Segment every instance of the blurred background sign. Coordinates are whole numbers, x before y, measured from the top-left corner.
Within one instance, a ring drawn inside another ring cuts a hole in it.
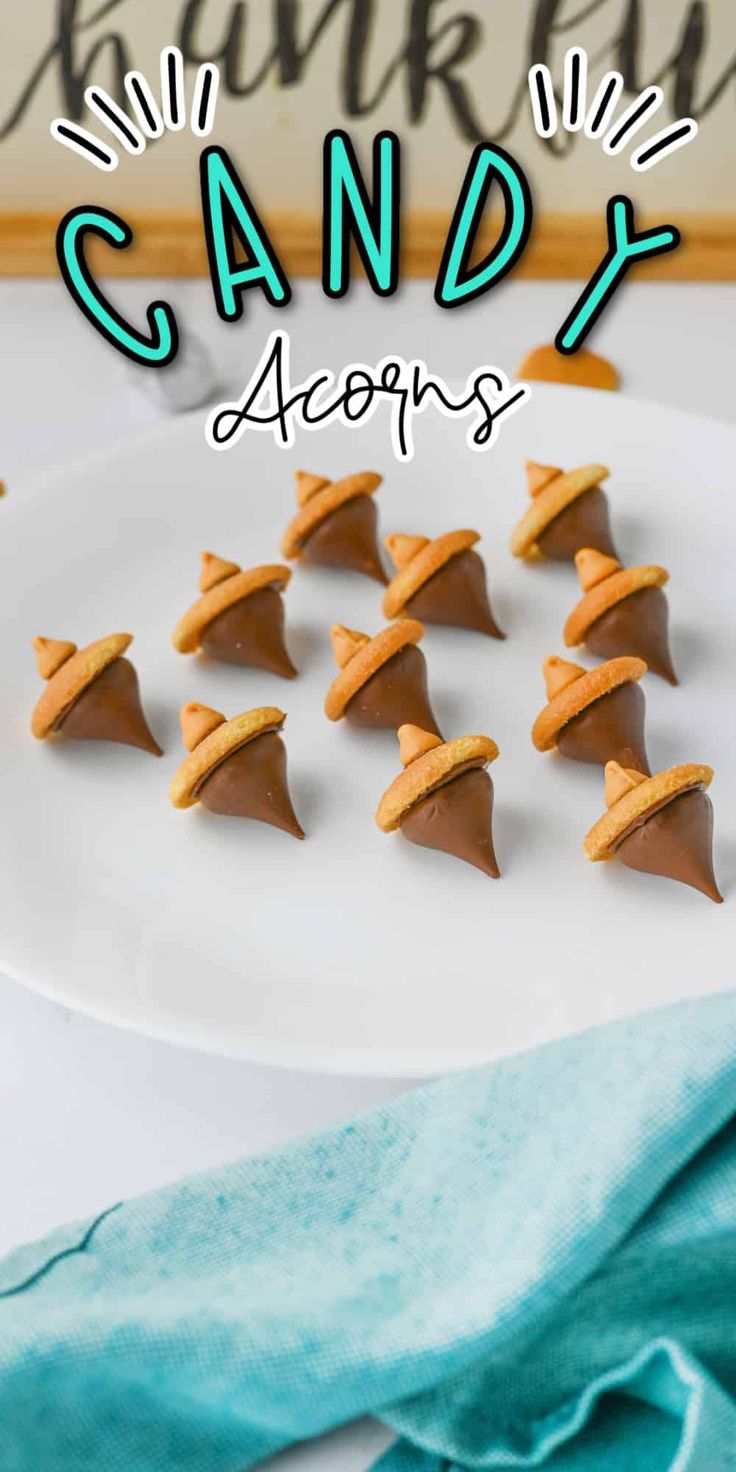
[[[137,231],[134,248],[99,255],[109,273],[199,275],[206,267],[199,213],[197,155],[201,146],[188,129],[153,142],[139,158],[122,153],[118,170],[104,175],[50,139],[49,123],[58,114],[99,129],[84,104],[84,87],[95,81],[123,99],[122,78],[132,67],[145,73],[158,92],[159,50],[172,42],[182,47],[190,80],[199,61],[215,60],[221,68],[221,92],[213,139],[229,148],[291,272],[317,272],[320,264],[322,139],[335,125],[349,129],[365,169],[369,167],[371,138],[381,128],[395,128],[403,145],[403,271],[433,275],[472,147],[480,139],[498,140],[518,158],[530,179],[537,215],[533,239],[519,274],[579,277],[601,257],[606,199],[620,190],[632,194],[642,223],[672,221],[682,227],[686,245],[645,269],[652,275],[721,278],[736,276],[736,155],[735,130],[736,0],[427,0],[52,0],[42,4],[5,0],[0,21],[0,169],[0,272],[25,274],[54,272],[53,239],[58,218],[74,204],[97,202],[123,213]],[[700,124],[699,138],[644,175],[631,171],[627,151],[612,159],[580,132],[540,140],[532,129],[526,78],[531,62],[546,61],[561,89],[563,54],[572,43],[585,47],[590,56],[590,92],[607,69],[618,68],[625,78],[624,103],[653,81],[664,89],[664,105],[640,139],[673,119],[692,115]]]

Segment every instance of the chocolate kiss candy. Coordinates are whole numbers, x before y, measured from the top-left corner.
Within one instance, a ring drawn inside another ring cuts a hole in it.
[[[400,726],[411,722],[439,735],[439,731],[431,706],[427,685],[427,669],[424,655],[415,645],[424,633],[423,626],[415,620],[405,619],[389,626],[372,639],[361,632],[333,624],[332,633],[333,648],[340,671],[326,697],[325,709],[329,719],[336,720],[343,716],[350,724],[360,727],[398,730]]]
[[[406,645],[361,686],[346,707],[345,718],[351,724],[361,727],[389,729],[396,730],[411,718],[411,722],[436,732],[438,728],[431,708],[427,684],[427,667],[423,652],[414,645]]]
[[[645,698],[638,682],[646,671],[646,664],[640,659],[626,656],[611,661],[587,672],[582,666],[551,656],[542,665],[549,702],[535,722],[532,731],[533,744],[542,752],[556,747],[564,756],[575,760],[604,766],[608,760],[614,759],[627,766],[634,766],[648,774],[649,768],[644,739]]]
[[[538,538],[538,547],[545,557],[559,561],[572,561],[575,553],[581,546],[592,546],[609,555],[616,555],[610,528],[607,499],[600,487],[592,487],[552,519]]]
[[[302,555],[306,561],[327,566],[340,567],[363,574],[385,585],[387,578],[381,562],[377,539],[378,514],[375,503],[368,496],[359,496],[341,506],[326,517],[305,540],[302,546]]]
[[[679,684],[673,665],[668,640],[668,606],[666,597],[660,587],[645,587],[633,592],[611,607],[592,623],[586,634],[585,644],[593,653],[605,656],[625,652],[637,655],[645,661],[649,669],[673,685]]]
[[[645,698],[639,684],[625,683],[598,699],[567,723],[559,732],[557,746],[563,755],[574,760],[603,766],[610,759],[615,759],[623,765],[635,766],[647,775],[650,771],[644,736]]]
[[[479,555],[472,548],[453,557],[420,587],[407,604],[408,612],[426,622],[453,626],[474,630],[502,640],[505,636],[494,620],[488,598],[484,565]]]
[[[149,728],[141,704],[138,679],[134,666],[124,657],[120,657],[111,664],[86,688],[60,720],[56,729],[74,739],[105,740],[133,746],[157,755],[163,755]]]
[[[484,766],[497,755],[497,747],[488,738],[471,736],[444,743],[426,731],[407,725],[399,731],[400,750],[404,771],[385,793],[377,812],[377,823],[386,832],[398,827],[405,837],[415,844],[451,854],[494,878],[500,874],[494,850],[492,832],[493,784]]]
[[[713,871],[712,847],[713,831],[713,809],[705,790],[712,777],[712,769],[694,764],[670,769],[648,778],[634,769],[624,769],[614,761],[606,766],[606,798],[608,812],[587,835],[584,847],[593,860],[614,857],[632,869],[676,880],[700,891],[716,903],[722,902]]]
[[[624,568],[616,559],[605,556],[596,549],[586,547],[577,552],[575,560],[584,596],[570,614],[564,629],[565,642],[569,647],[584,642],[592,652],[605,656],[632,655],[643,659],[650,670],[673,684],[679,683],[672,664],[668,641],[668,604],[662,588],[670,576],[663,568],[652,565]]]
[[[202,595],[181,619],[174,632],[173,641],[179,652],[190,653],[200,649],[210,657],[221,662],[262,669],[286,678],[294,678],[297,673],[286,648],[284,636],[284,608],[281,595],[291,577],[291,569],[278,565],[263,565],[244,571],[235,563],[226,561],[206,551],[203,555],[199,586]]]
[[[32,728],[37,738],[59,733],[71,739],[109,741],[135,747],[160,756],[162,751],[151,733],[142,708],[137,672],[124,653],[132,641],[132,635],[111,635],[80,650],[71,642],[34,639],[39,671],[48,683],[33,713]]]
[[[511,549],[514,555],[527,558],[541,555],[557,561],[571,561],[580,547],[594,547],[609,555],[616,555],[610,529],[607,499],[598,482],[609,474],[606,466],[594,464],[583,466],[566,473],[557,467],[527,462],[526,469],[529,494],[533,500],[512,534]]]
[[[226,757],[203,782],[198,794],[202,804],[212,812],[262,821],[300,838],[305,836],[294,812],[287,784],[286,749],[281,736],[272,731],[255,738]]]
[[[287,782],[286,748],[279,733],[285,717],[277,708],[265,707],[246,712],[228,722],[221,713],[193,702],[183,707],[181,713],[182,735],[190,754],[181,766],[171,787],[171,801],[177,807],[187,807],[199,801],[209,810],[217,814],[247,818],[263,822],[301,838],[305,836],[293,809]]]
[[[478,868],[491,877],[498,878],[500,874],[494,850],[492,834],[493,787],[489,774],[482,770],[470,770],[452,779],[416,804],[401,821],[401,833],[417,845],[446,852]]]
[[[381,483],[381,477],[372,472],[360,472],[335,482],[303,472],[296,472],[297,499],[300,509],[285,531],[282,541],[282,553],[289,558],[302,558],[307,562],[352,570],[372,578],[383,584],[387,581],[377,542],[377,511],[372,496]]]
[[[272,587],[257,591],[236,603],[215,618],[203,631],[201,644],[202,650],[209,656],[219,661],[263,669],[286,678],[292,678],[298,675],[285,646],[284,631],[285,616],[282,598],[277,590]]]
[[[385,544],[398,571],[384,596],[384,611],[387,617],[394,617],[405,610],[422,621],[474,630],[499,639],[506,638],[493,617],[487,591],[485,566],[472,545],[480,539],[476,532],[463,530],[446,534],[430,542],[427,538],[395,534],[385,538]]]
[[[615,856],[629,868],[677,880],[700,891],[716,903],[722,902],[713,871],[712,843],[713,835],[713,807],[706,792],[696,790],[679,795],[637,825],[614,848]]]

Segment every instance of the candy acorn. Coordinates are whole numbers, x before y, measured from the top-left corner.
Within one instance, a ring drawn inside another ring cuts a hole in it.
[[[199,802],[213,813],[259,820],[301,839],[305,836],[294,812],[287,784],[286,750],[280,735],[286,716],[278,707],[264,707],[246,711],[228,721],[223,714],[198,703],[190,702],[182,708],[180,715],[183,741],[189,753],[172,781],[169,798],[176,808],[187,808]]]
[[[526,468],[528,488],[532,501],[513,532],[511,540],[511,552],[518,557],[528,559],[543,557],[558,561],[570,562],[580,547],[595,547],[607,555],[616,556],[610,529],[607,499],[599,484],[610,473],[605,466],[596,464],[586,465],[566,473],[557,467],[528,462]]]
[[[574,760],[602,765],[612,759],[649,774],[644,735],[645,701],[639,682],[648,668],[642,659],[626,656],[611,660],[590,671],[556,656],[551,656],[542,663],[548,702],[537,718],[532,729],[532,742],[539,751],[558,750],[563,755]]]
[[[407,613],[428,623],[448,625],[477,631],[502,640],[505,636],[496,623],[489,604],[484,563],[473,547],[480,539],[478,532],[462,529],[444,534],[432,540],[425,537],[394,534],[385,538],[385,544],[397,570],[384,595],[383,612],[388,619]]]
[[[594,653],[604,656],[633,655],[643,659],[650,670],[675,686],[678,682],[672,662],[668,640],[668,604],[662,589],[670,577],[667,571],[655,564],[624,568],[616,558],[605,556],[595,548],[585,547],[576,552],[575,561],[584,595],[567,619],[562,633],[567,647],[583,644]]]
[[[605,768],[605,796],[608,811],[587,834],[584,843],[585,854],[593,861],[615,858],[631,869],[676,880],[700,891],[716,903],[723,902],[713,872],[712,844],[713,834],[713,809],[706,791],[714,775],[710,767],[697,764],[678,766],[648,777],[635,769],[625,769],[612,760]]]
[[[284,611],[282,593],[291,579],[291,569],[281,565],[263,565],[243,571],[237,563],[226,561],[206,551],[202,555],[199,585],[202,596],[191,606],[178,623],[173,635],[174,646],[180,653],[193,653],[200,650],[217,661],[262,669],[292,679],[297,673],[286,648],[284,637]]]
[[[376,472],[360,472],[335,482],[299,470],[295,476],[297,501],[300,509],[287,527],[282,538],[281,551],[288,560],[301,559],[307,562],[344,568],[364,574],[383,584],[387,581],[377,542],[377,510],[372,497],[383,481]]]
[[[485,767],[498,756],[498,747],[489,737],[470,735],[443,742],[437,737],[412,725],[404,725],[399,731],[400,754],[404,769],[383,795],[376,812],[376,822],[385,833],[400,829],[404,836],[417,845],[448,853],[478,868],[491,877],[500,877],[492,838],[493,783]]]
[[[142,707],[136,670],[125,656],[134,636],[127,634],[112,634],[79,650],[74,643],[37,637],[33,642],[39,674],[47,683],[32,715],[32,732],[39,740],[59,734],[71,739],[108,741],[133,746],[160,757],[162,751],[149,729]]]
[[[410,722],[439,735],[439,730],[431,707],[427,685],[427,669],[424,654],[416,647],[424,634],[424,626],[415,619],[401,619],[385,628],[373,637],[337,624],[332,626],[332,640],[335,657],[340,669],[325,698],[325,712],[330,720],[336,721],[344,717],[349,723],[362,727],[398,730],[400,726]]]

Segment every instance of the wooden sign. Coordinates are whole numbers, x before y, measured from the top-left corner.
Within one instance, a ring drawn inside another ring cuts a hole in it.
[[[736,159],[733,76],[736,47],[736,5],[730,0],[513,0],[253,0],[58,0],[45,6],[18,6],[2,21],[0,147],[3,187],[0,209],[0,271],[6,274],[54,274],[53,240],[58,221],[69,207],[86,201],[122,212],[136,231],[136,245],[124,253],[100,249],[96,268],[122,274],[197,275],[207,268],[198,199],[198,142],[188,129],[167,133],[138,157],[123,153],[116,172],[103,174],[51,139],[50,122],[60,116],[99,129],[84,100],[92,82],[124,101],[124,76],[135,69],[157,88],[161,47],[180,46],[188,79],[203,60],[217,62],[221,79],[214,138],[231,152],[291,274],[317,273],[320,267],[322,139],[332,127],[346,128],[369,175],[372,137],[381,129],[395,129],[403,148],[402,272],[434,275],[472,147],[480,140],[499,142],[520,161],[529,179],[535,203],[535,232],[518,274],[581,277],[600,259],[606,202],[613,193],[630,193],[642,225],[670,220],[681,228],[685,245],[648,268],[650,275],[720,279],[736,276]],[[584,47],[589,57],[588,98],[610,68],[624,76],[623,107],[648,86],[662,87],[663,100],[650,134],[676,118],[693,117],[700,128],[694,141],[646,173],[633,173],[627,150],[611,157],[581,130],[539,138],[532,123],[527,77],[531,63],[546,62],[561,96],[564,56],[571,44]]]

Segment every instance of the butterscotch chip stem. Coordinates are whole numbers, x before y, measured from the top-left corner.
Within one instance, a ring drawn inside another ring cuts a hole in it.
[[[226,718],[223,713],[197,702],[189,702],[180,709],[180,721],[182,737],[186,749],[191,752],[215,729],[225,723]]]
[[[51,640],[37,635],[33,641],[38,673],[47,682],[56,672],[77,650],[77,645],[70,641]]]
[[[426,752],[442,744],[442,737],[412,724],[403,724],[398,731],[399,749],[402,764],[405,768]]]

